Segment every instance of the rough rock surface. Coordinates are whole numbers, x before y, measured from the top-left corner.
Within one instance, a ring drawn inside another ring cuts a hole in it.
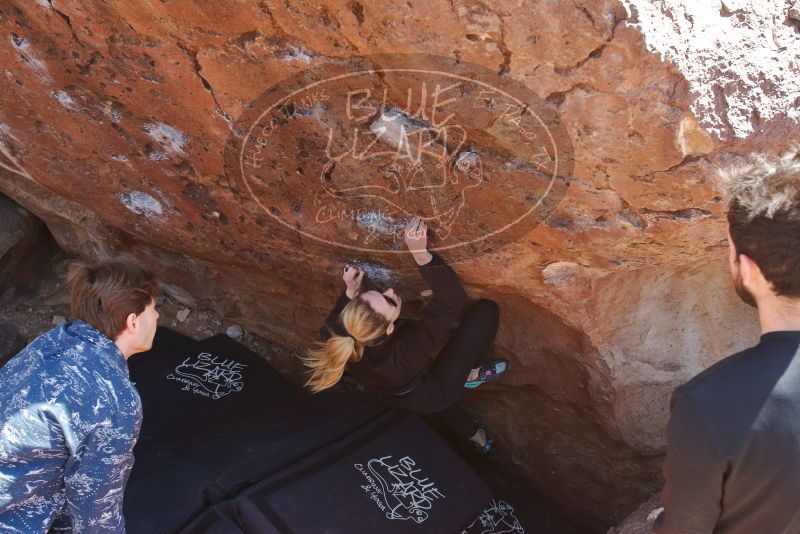
[[[10,261],[15,249],[23,249],[35,240],[36,232],[39,228],[38,221],[23,208],[5,196],[0,196],[0,242],[0,257],[3,261],[3,271],[11,267]],[[0,284],[4,280],[0,279]]]
[[[37,243],[44,241],[42,223],[23,208],[5,196],[0,195],[0,303],[9,301],[15,294],[23,290],[25,285],[30,282],[31,271],[36,270],[33,264]]]
[[[655,521],[663,510],[663,506],[658,495],[656,495],[644,503],[624,520],[621,524],[608,530],[607,534],[648,534],[652,533]]]
[[[690,105],[708,131],[721,137],[745,137],[760,129],[771,120],[796,122],[800,117],[800,50],[798,6],[796,0],[724,0],[704,2],[677,2],[673,0],[623,0],[636,26],[644,33],[648,49],[660,53],[664,59],[673,63],[686,78],[696,98]]]
[[[188,308],[213,308],[232,323],[300,350],[310,344],[339,288],[343,261],[369,261],[377,278],[396,285],[413,312],[424,296],[409,257],[322,247],[300,232],[306,204],[281,206],[297,218],[297,232],[277,225],[226,163],[226,146],[245,140],[240,122],[267,87],[336,58],[387,52],[429,53],[485,69],[502,82],[527,86],[560,120],[573,148],[560,202],[536,225],[504,247],[462,258],[456,267],[472,298],[489,297],[499,302],[502,318],[495,351],[512,362],[513,372],[500,383],[466,394],[468,404],[497,438],[496,465],[525,486],[550,511],[587,530],[599,532],[618,522],[660,487],[659,473],[669,390],[715,360],[754,341],[757,334],[753,313],[738,302],[728,282],[723,199],[713,185],[713,169],[755,149],[781,150],[798,133],[795,121],[765,112],[746,126],[719,127],[731,100],[717,99],[714,106],[698,105],[697,77],[647,49],[654,43],[626,22],[625,6],[614,1],[533,2],[464,0],[396,3],[329,0],[308,2],[162,1],[7,0],[0,7],[0,190],[42,219],[65,250],[98,259],[125,253],[158,272],[170,297]],[[509,142],[500,125],[473,108],[457,111],[479,156],[506,154],[519,173],[519,143]],[[261,184],[264,194],[306,172],[320,150],[285,128],[273,141],[285,149],[270,154],[287,174]],[[505,215],[504,198],[517,194],[494,181],[495,192],[468,198],[474,224],[491,223]],[[285,119],[313,135],[313,120],[324,121],[325,102],[285,108]],[[786,103],[787,86],[766,78],[751,107],[773,111]],[[447,178],[468,185],[478,158],[460,150]],[[734,50],[720,42],[709,57],[691,59],[710,72]],[[349,239],[363,218],[341,218],[334,227]],[[743,6],[740,16],[769,30],[765,13]],[[672,41],[684,51],[695,35],[678,25]],[[392,85],[391,104],[402,106],[401,82],[385,76],[382,82]],[[650,12],[640,8],[637,22],[647,35]],[[663,1],[675,13],[690,11],[689,4]],[[365,165],[364,181],[388,177]],[[394,231],[367,221],[383,240]],[[374,133],[385,125],[380,116],[364,127]],[[776,36],[786,33],[782,19],[773,22]],[[417,198],[408,210],[430,208]]]

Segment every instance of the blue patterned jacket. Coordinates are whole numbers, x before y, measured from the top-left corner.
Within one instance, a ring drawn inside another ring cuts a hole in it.
[[[85,533],[126,531],[122,510],[124,489],[133,463],[132,449],[138,437],[142,415],[140,398],[129,377],[126,359],[113,342],[89,324],[77,320],[59,326],[41,335],[0,369],[0,533],[46,533],[50,528]]]

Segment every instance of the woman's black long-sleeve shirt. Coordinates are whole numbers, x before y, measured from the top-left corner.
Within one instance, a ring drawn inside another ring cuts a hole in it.
[[[425,371],[434,352],[446,339],[454,322],[459,316],[466,302],[466,294],[454,271],[438,255],[432,254],[432,260],[418,267],[419,272],[433,292],[433,299],[424,307],[421,319],[417,321],[408,320],[397,324],[393,333],[364,348],[363,356],[359,362],[350,363],[347,367],[349,374],[366,388],[380,393],[397,394],[408,391],[416,385]],[[342,294],[327,318],[321,332],[324,341],[333,334],[347,335],[339,318],[340,312],[350,300],[346,294]]]

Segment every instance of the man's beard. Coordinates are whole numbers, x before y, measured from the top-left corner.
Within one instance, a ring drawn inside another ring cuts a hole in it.
[[[757,303],[751,292],[744,286],[740,270],[735,274],[733,281],[736,292],[743,302],[757,309]]]

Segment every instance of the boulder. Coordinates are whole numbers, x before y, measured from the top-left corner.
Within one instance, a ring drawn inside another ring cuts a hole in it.
[[[38,271],[31,263],[34,259],[37,245],[45,239],[42,235],[44,227],[38,219],[7,197],[0,195],[0,303],[8,302],[26,286],[34,282],[31,271]]]
[[[607,534],[648,534],[652,533],[654,524],[659,515],[664,510],[659,495],[654,495],[628,516],[625,520],[615,527],[609,529]]]
[[[754,150],[780,151],[798,136],[796,108],[786,101],[798,92],[792,65],[797,43],[786,15],[744,0],[711,9],[692,2],[462,0],[400,3],[347,1],[150,3],[8,0],[0,9],[4,46],[0,47],[0,190],[44,221],[62,248],[96,260],[126,254],[159,274],[165,291],[188,308],[216,310],[229,323],[301,351],[310,346],[341,287],[341,265],[358,260],[372,266],[376,282],[394,284],[411,316],[426,299],[412,260],[402,253],[402,227],[409,214],[422,213],[432,221],[432,243],[454,266],[472,298],[491,298],[500,304],[501,326],[493,352],[511,361],[513,371],[499,383],[464,394],[466,402],[496,438],[495,466],[553,513],[588,531],[605,531],[658,490],[670,391],[709,364],[758,340],[754,314],[735,297],[726,267],[725,200],[713,183],[714,170]],[[763,63],[746,58],[767,55],[768,77],[754,76]],[[696,36],[705,29],[717,31],[718,42]]]

